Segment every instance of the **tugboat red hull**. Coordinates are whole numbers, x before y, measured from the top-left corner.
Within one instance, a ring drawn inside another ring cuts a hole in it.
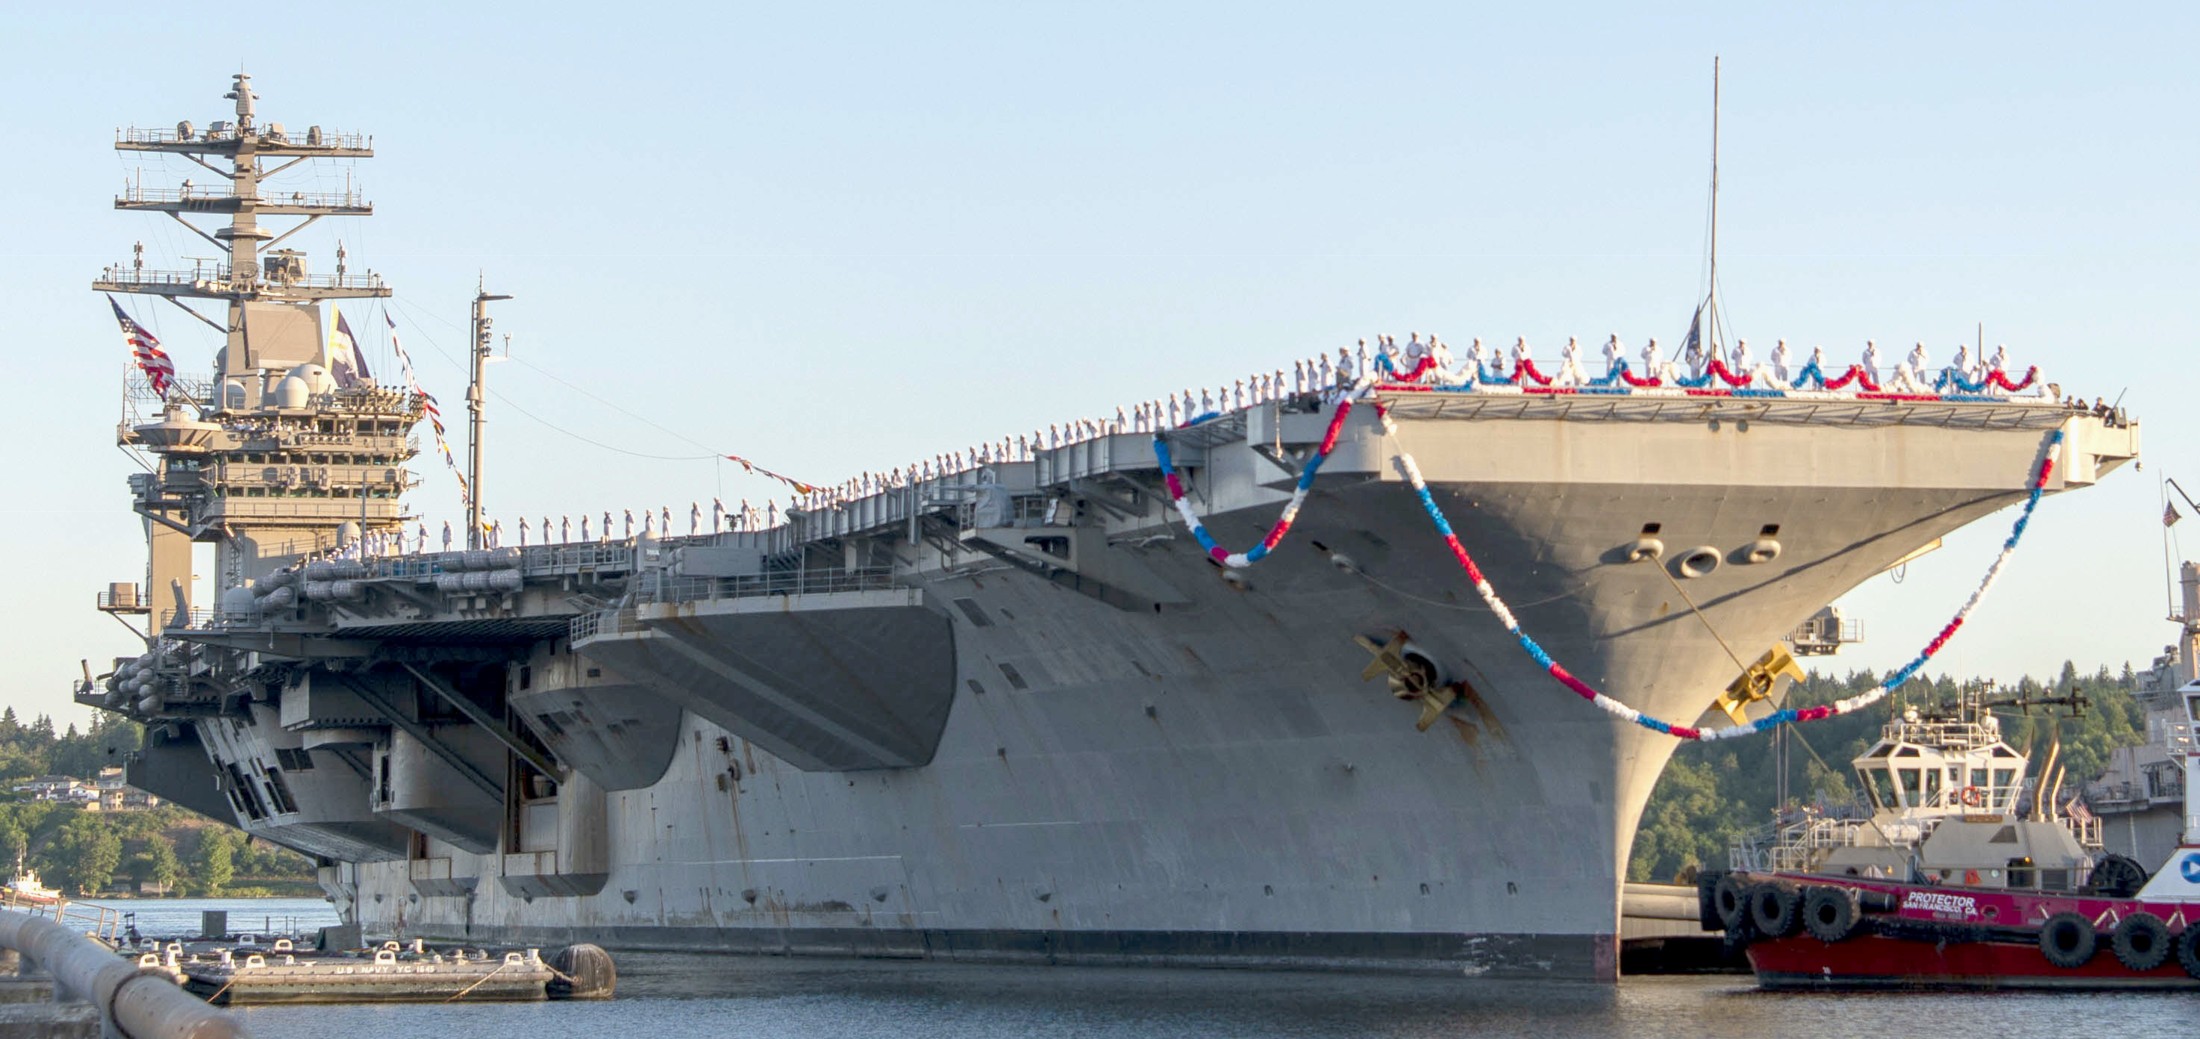
[[[2200,918],[2192,903],[2091,893],[1976,888],[1783,873],[1737,873],[1706,876],[1700,886],[1705,928],[1725,930],[1730,947],[1744,946],[1761,987],[1778,990],[1817,989],[2200,989]]]
[[[1993,990],[2050,989],[2200,989],[2200,979],[2190,978],[2174,958],[2160,967],[2143,973],[2129,970],[2104,949],[2084,965],[2066,969],[2049,964],[2036,945],[1999,942],[1944,943],[1875,935],[1860,935],[1830,945],[1806,934],[1777,939],[1761,939],[1746,951],[1761,988],[1772,990],[1825,989],[1970,989]]]

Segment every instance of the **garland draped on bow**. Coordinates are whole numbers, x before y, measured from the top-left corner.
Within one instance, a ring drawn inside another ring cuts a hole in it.
[[[1352,399],[1340,400],[1315,454],[1307,462],[1301,471],[1292,495],[1278,519],[1262,540],[1250,550],[1234,554],[1218,544],[1194,511],[1186,497],[1181,479],[1174,466],[1171,451],[1165,435],[1154,436],[1154,450],[1172,502],[1210,559],[1218,565],[1233,569],[1247,567],[1265,557],[1283,540],[1303,505],[1321,465],[1335,447],[1343,425],[1353,406]]]
[[[1781,723],[1811,722],[1859,710],[1882,699],[1910,679],[1947,644],[1995,582],[2025,532],[2054,467],[2054,454],[2065,438],[2059,427],[2051,434],[2021,510],[2003,547],[1965,603],[1918,655],[1875,688],[1830,705],[1777,711],[1749,723],[1714,729],[1701,729],[1676,724],[1645,714],[1601,692],[1568,671],[1523,630],[1519,622],[1459,540],[1433,496],[1413,456],[1401,448],[1396,460],[1423,508],[1481,598],[1526,654],[1562,685],[1617,718],[1679,739],[1709,741],[1767,732]],[[1398,431],[1385,406],[1376,405],[1385,435],[1395,440]],[[1843,382],[1862,370],[1853,366]]]

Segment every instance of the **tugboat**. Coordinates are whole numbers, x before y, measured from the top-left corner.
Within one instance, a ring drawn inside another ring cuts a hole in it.
[[[0,897],[8,906],[51,906],[61,901],[62,895],[60,891],[44,886],[36,872],[28,869],[19,853],[16,872],[4,889],[0,889]]]
[[[1840,988],[2200,988],[2200,858],[2200,819],[2188,814],[2181,844],[2152,876],[2129,857],[2100,853],[2098,821],[2088,815],[2062,816],[2051,802],[2053,757],[2025,806],[2025,757],[2001,742],[1994,706],[2078,701],[1995,701],[1972,689],[1951,709],[1906,709],[1886,726],[1879,741],[1853,762],[1874,811],[1861,820],[1809,817],[1786,824],[1770,844],[1737,846],[1733,871],[1699,876],[1700,922],[1745,949],[1760,986],[1769,989]],[[2185,726],[2200,720],[2200,681],[2180,689]],[[2198,751],[2187,762],[2188,805],[2200,776]]]

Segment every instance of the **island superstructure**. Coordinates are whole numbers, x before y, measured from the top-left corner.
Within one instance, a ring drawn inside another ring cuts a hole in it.
[[[1721,642],[1756,656],[1843,593],[1967,523],[2023,500],[2044,451],[2054,460],[2048,491],[2085,486],[2137,454],[2136,425],[2002,390],[1859,392],[1874,376],[1761,389],[1677,386],[1654,370],[1625,381],[1418,370],[1305,394],[1277,388],[1159,433],[1116,425],[796,508],[767,528],[432,552],[398,547],[417,395],[335,380],[314,291],[386,292],[350,274],[316,281],[256,225],[283,197],[240,168],[225,199],[175,198],[234,214],[228,266],[201,279],[110,270],[99,286],[227,301],[216,380],[166,397],[157,420],[125,425],[122,440],[157,460],[131,487],[151,533],[147,598],[164,602],[146,649],[79,695],[149,725],[130,782],[320,859],[322,886],[368,933],[532,944],[1098,963],[1275,965],[1612,978],[1621,880],[1637,819],[1675,741],[1588,707],[1528,655],[1475,593],[1408,482],[1408,452],[1458,537],[1542,648],[1582,679],[1647,713],[1686,722],[1703,713],[1740,670]],[[244,163],[367,142],[257,125],[240,76],[237,122],[205,133],[124,131],[117,143]],[[1172,482],[1223,545],[1260,544],[1308,466],[1320,465],[1300,513],[1255,566],[1218,565],[1172,507]],[[194,540],[217,546],[216,608],[174,602]],[[295,333],[261,337],[270,304]]]

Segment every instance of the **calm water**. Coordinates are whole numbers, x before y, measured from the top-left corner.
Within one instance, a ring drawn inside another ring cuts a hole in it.
[[[2085,1039],[2191,1036],[2200,1020],[2200,995],[1932,994],[1773,995],[1755,992],[1742,977],[1636,979],[1617,986],[1241,972],[989,967],[923,963],[802,961],[631,955],[622,959],[619,998],[611,1002],[449,1006],[262,1008],[244,1011],[259,1039],[326,1039],[339,1036],[455,1036],[467,1039],[541,1039],[545,1036],[628,1036],[664,1039],[880,1036],[896,1039],[1055,1036],[1197,1039],[1226,1036],[1589,1039],[1593,1037],[1853,1037],[1912,1036]]]
[[[203,910],[227,910],[230,932],[266,932],[311,934],[321,927],[340,922],[332,904],[318,898],[216,899],[98,899],[96,904],[134,915],[140,933],[149,937],[171,937],[198,934]]]

